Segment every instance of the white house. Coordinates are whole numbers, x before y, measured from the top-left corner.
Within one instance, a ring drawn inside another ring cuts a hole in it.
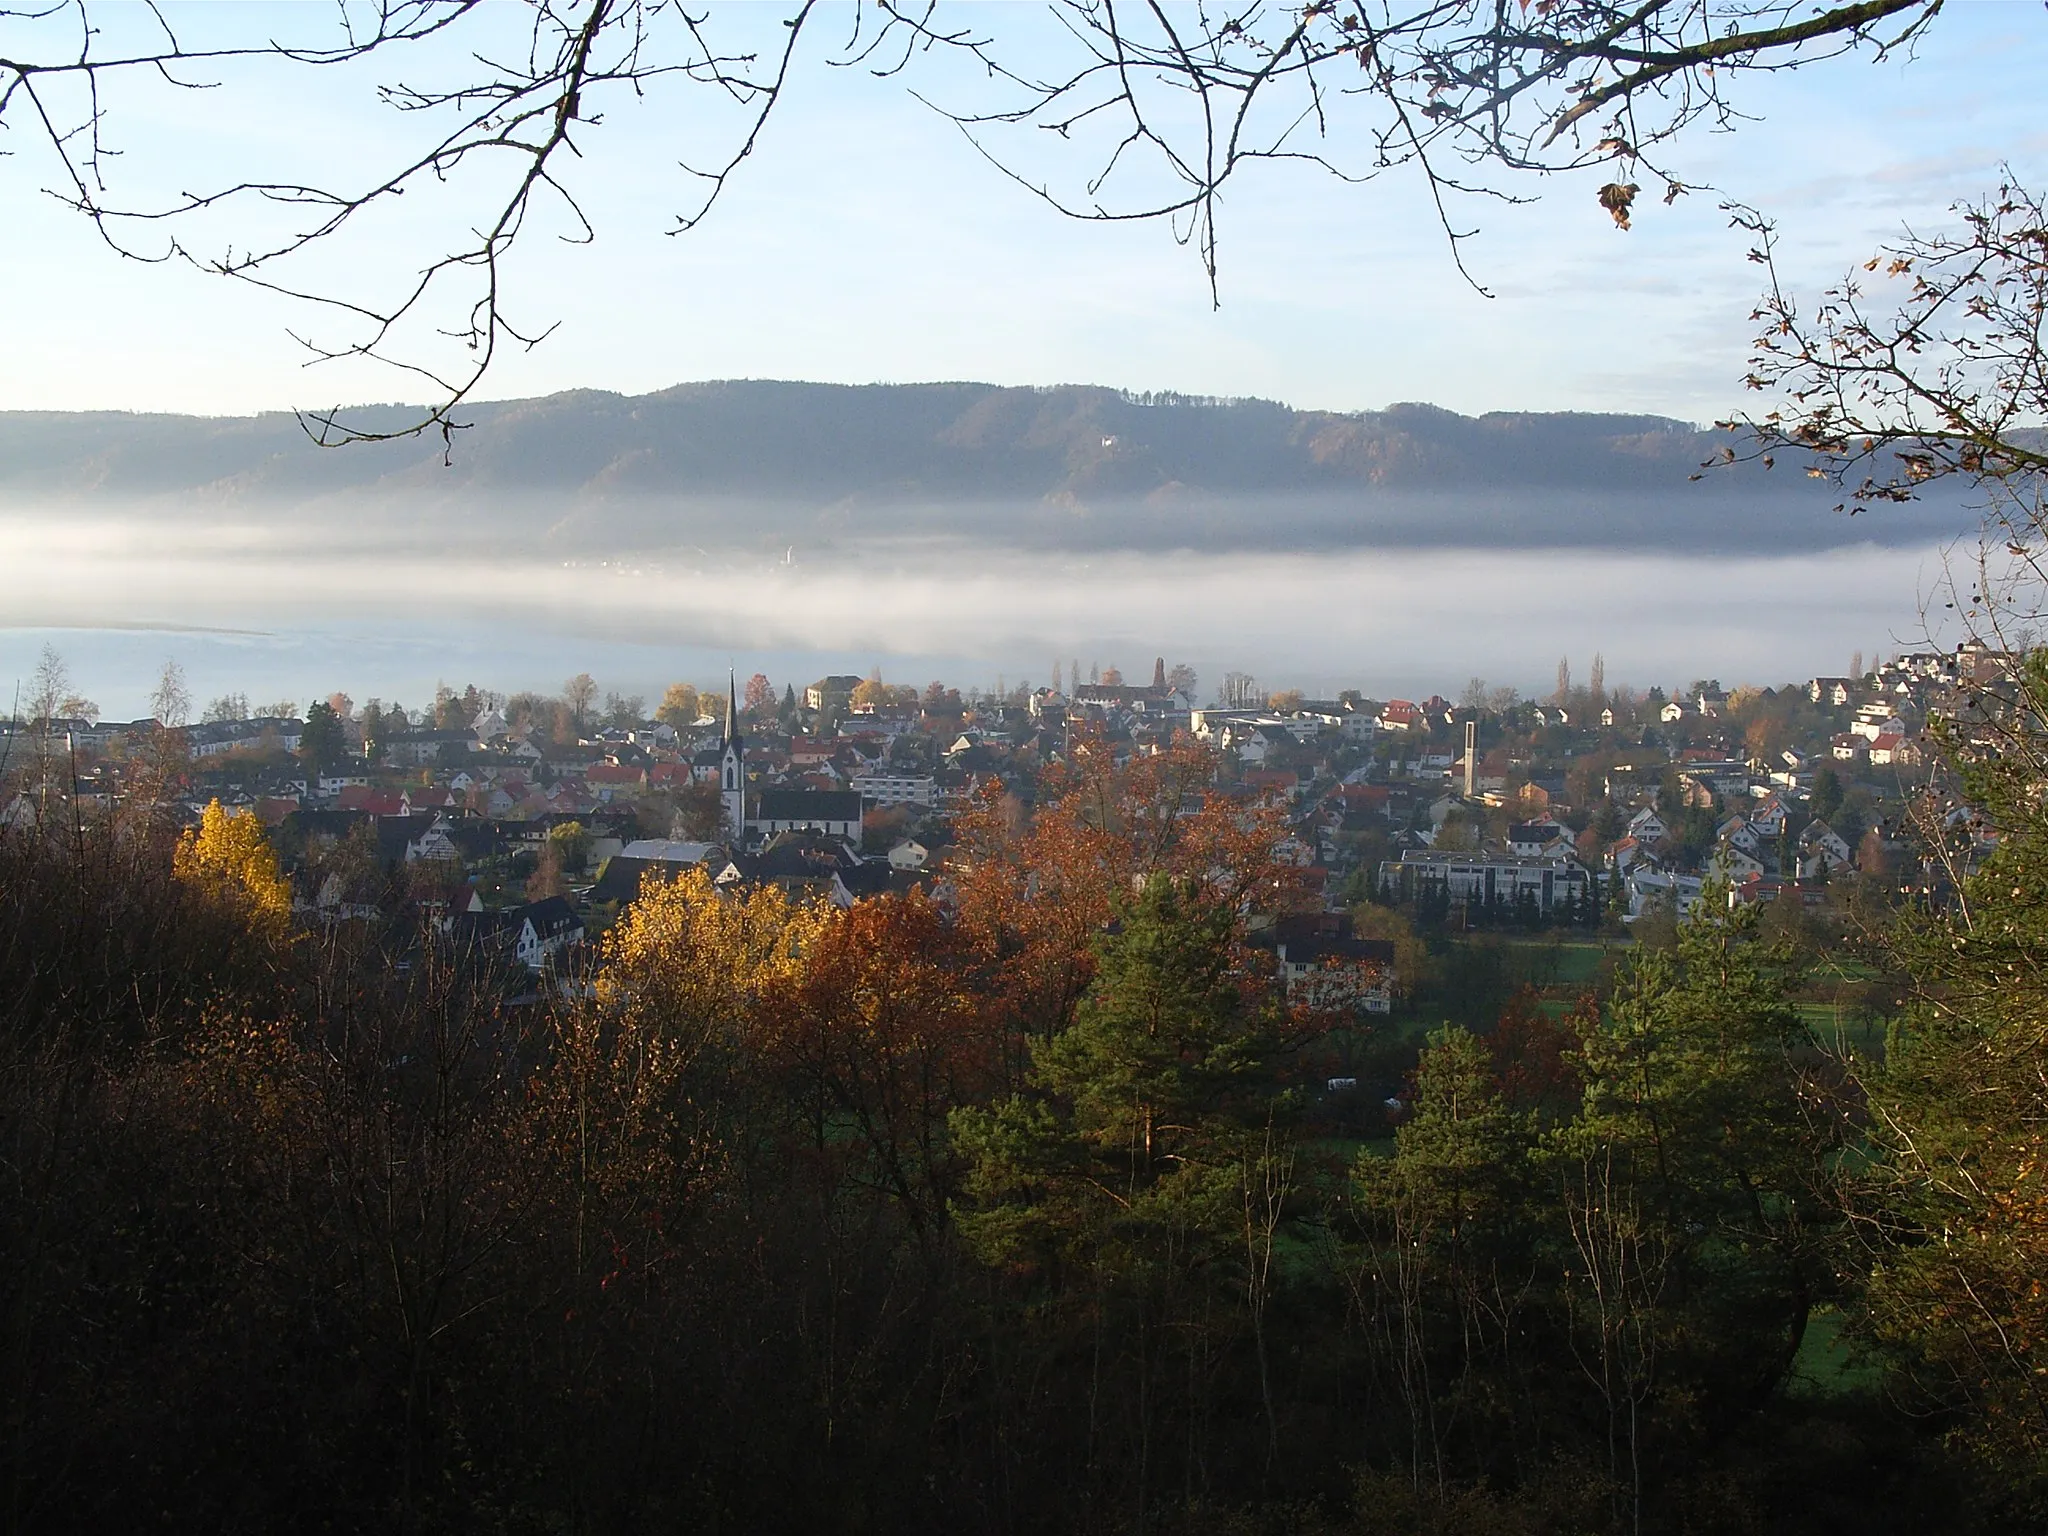
[[[549,958],[565,947],[584,938],[584,927],[573,909],[561,897],[548,897],[515,909],[507,915],[513,924],[512,947],[519,960],[530,970],[541,970]]]
[[[1783,834],[1787,823],[1788,813],[1782,800],[1775,794],[1766,794],[1752,810],[1749,815],[1750,824],[1766,839],[1774,839]]]
[[[1731,885],[1738,885],[1753,876],[1761,876],[1767,872],[1762,859],[1728,840],[1718,844],[1708,863],[1708,874]]]
[[[888,850],[887,860],[892,870],[914,870],[923,868],[929,860],[930,850],[922,843],[914,839],[906,839]]]
[[[1543,854],[1567,836],[1565,829],[1554,821],[1543,820],[1511,825],[1507,834],[1508,852],[1518,857],[1535,857]]]
[[[1733,816],[1723,822],[1717,830],[1717,841],[1731,845],[1750,855],[1760,855],[1766,839],[1747,817]]]
[[[1625,882],[1628,893],[1628,920],[1637,919],[1654,901],[1671,901],[1681,918],[1690,914],[1699,902],[1704,882],[1700,876],[1667,873],[1645,862],[1634,869]]]
[[[1798,840],[1799,877],[1803,879],[1817,874],[1823,869],[1831,871],[1848,867],[1851,857],[1851,851],[1846,841],[1823,820],[1815,819],[1801,833]]]
[[[1646,807],[1634,814],[1628,824],[1627,833],[1646,846],[1652,846],[1664,840],[1669,834],[1668,826],[1654,808]]]

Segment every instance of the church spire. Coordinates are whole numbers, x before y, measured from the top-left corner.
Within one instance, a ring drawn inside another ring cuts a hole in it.
[[[746,829],[744,747],[737,720],[736,674],[729,676],[728,711],[720,758],[721,800],[723,831],[732,845],[738,848],[744,841]]]

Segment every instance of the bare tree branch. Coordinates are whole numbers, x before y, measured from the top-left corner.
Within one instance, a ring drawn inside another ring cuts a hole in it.
[[[791,86],[815,0],[792,0],[788,11],[691,12],[682,0],[525,0],[519,9],[464,0],[342,0],[332,9],[262,13],[291,36],[236,37],[243,12],[198,13],[53,0],[0,8],[0,128],[28,129],[12,150],[39,149],[55,169],[51,194],[91,221],[111,249],[140,262],[179,261],[310,307],[320,323],[293,329],[312,362],[369,361],[425,386],[432,401],[398,426],[331,409],[302,417],[322,446],[458,429],[457,415],[505,348],[531,349],[553,329],[509,317],[509,261],[522,236],[561,220],[572,243],[595,239],[569,179],[613,104],[695,87],[722,104],[729,139],[676,158],[697,187],[668,232],[696,229],[761,142],[768,120]],[[1216,299],[1222,195],[1241,171],[1268,162],[1308,163],[1357,184],[1406,166],[1420,174],[1453,261],[1477,290],[1462,248],[1475,231],[1456,211],[1461,199],[1521,200],[1501,176],[1613,166],[1598,203],[1627,229],[1644,172],[1662,180],[1667,203],[1687,185],[1651,157],[1693,123],[1735,123],[1728,87],[1743,72],[1792,68],[1858,48],[1882,54],[1919,36],[1943,0],[1846,0],[1814,11],[1799,0],[1347,0],[1221,0],[1181,8],[1153,0],[1052,0],[1050,51],[996,34],[1023,24],[926,0],[854,0],[847,40],[822,61],[890,79],[936,55],[970,63],[979,97],[942,109],[993,166],[1063,214],[1090,221],[1160,220],[1197,253]],[[425,130],[416,147],[354,181],[251,177],[155,200],[118,191],[115,99],[133,85],[205,92],[225,111],[238,84],[264,74],[374,67],[412,61],[440,84],[401,79],[378,87],[379,104]],[[310,259],[406,196],[410,205],[477,211],[405,278],[369,267],[340,282]],[[722,38],[759,32],[780,27],[774,44],[735,48]],[[1036,169],[1036,143],[1063,156],[1056,170]]]

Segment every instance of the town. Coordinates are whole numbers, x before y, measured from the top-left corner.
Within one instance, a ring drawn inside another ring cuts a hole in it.
[[[1927,847],[1923,765],[1928,730],[1959,721],[2011,672],[2012,658],[1974,641],[1778,687],[1607,689],[1599,657],[1581,684],[1560,661],[1556,690],[1540,703],[1473,677],[1453,700],[1269,692],[1234,672],[1200,704],[1193,669],[1156,658],[1144,683],[1073,661],[1062,684],[986,692],[838,674],[778,689],[766,676],[670,687],[655,708],[577,675],[558,696],[443,687],[420,709],[335,694],[302,711],[218,697],[195,720],[173,668],[157,695],[164,717],[114,723],[70,693],[62,656],[46,651],[31,713],[0,725],[8,761],[0,821],[19,828],[110,814],[146,794],[182,824],[197,825],[209,804],[257,818],[283,861],[296,914],[312,923],[408,916],[537,975],[588,976],[600,935],[648,880],[700,867],[722,891],[768,885],[844,907],[884,891],[944,893],[958,815],[991,798],[1028,820],[1045,777],[1086,756],[1118,766],[1182,746],[1207,753],[1202,799],[1275,809],[1287,829],[1276,854],[1300,872],[1299,895],[1382,973],[1363,994],[1378,1013],[1399,990],[1390,951],[1354,935],[1351,914],[1373,905],[1460,930],[1575,930],[1619,940],[1636,924],[1685,918],[1712,886],[1731,904],[1837,908],[1860,883],[1924,888],[1987,852],[1991,835],[1955,808]]]

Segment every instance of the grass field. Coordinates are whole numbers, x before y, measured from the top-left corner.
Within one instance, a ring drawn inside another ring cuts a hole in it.
[[[1859,1051],[1870,1051],[1882,1047],[1885,1035],[1885,1020],[1867,1019],[1859,1022],[1857,1010],[1848,1005],[1817,1001],[1799,1001],[1793,1005],[1815,1038],[1824,1045],[1831,1045],[1838,1040]]]

